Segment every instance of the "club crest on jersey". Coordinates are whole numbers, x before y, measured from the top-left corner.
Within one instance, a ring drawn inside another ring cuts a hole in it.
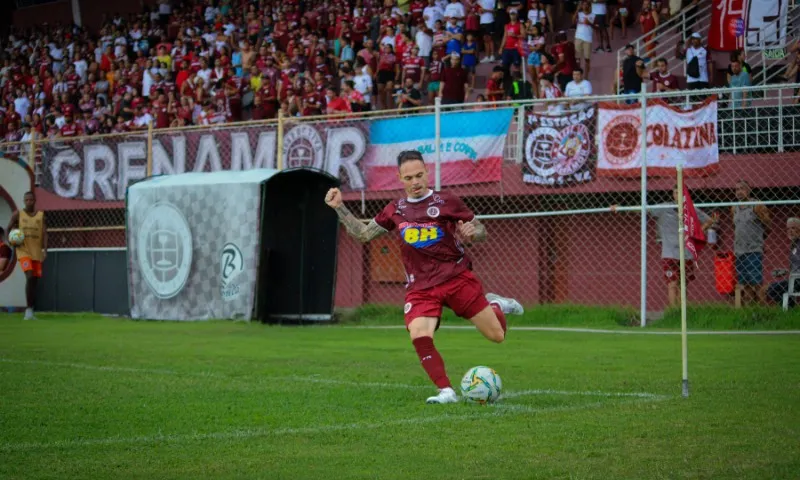
[[[404,241],[411,246],[417,248],[422,248],[430,246],[439,242],[444,238],[444,231],[436,224],[430,223],[426,224],[406,223],[401,226],[401,235]]]
[[[440,212],[439,208],[434,206],[427,208],[427,215],[432,218],[435,218],[439,216]]]

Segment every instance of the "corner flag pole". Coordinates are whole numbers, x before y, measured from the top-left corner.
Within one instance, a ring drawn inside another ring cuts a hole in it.
[[[678,223],[680,275],[680,297],[681,319],[682,381],[682,396],[685,398],[689,396],[688,365],[687,304],[686,285],[685,236],[684,207],[685,199],[683,193],[683,166],[680,162],[677,167],[678,214]]]

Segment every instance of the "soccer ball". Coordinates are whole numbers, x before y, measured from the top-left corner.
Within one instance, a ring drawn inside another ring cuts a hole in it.
[[[22,231],[18,229],[14,229],[10,231],[8,238],[9,242],[12,246],[18,247],[22,245],[24,241],[24,235]]]
[[[492,403],[499,399],[502,388],[502,384],[500,376],[491,368],[484,366],[477,366],[472,368],[466,373],[461,382],[461,389],[462,397],[468,402],[483,404]]]

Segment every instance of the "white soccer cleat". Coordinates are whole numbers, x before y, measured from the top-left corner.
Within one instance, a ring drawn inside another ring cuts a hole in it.
[[[25,310],[24,320],[35,320],[36,318],[34,315],[33,310],[29,308]]]
[[[452,388],[448,387],[440,390],[438,395],[427,398],[426,403],[429,404],[439,404],[456,403],[458,402],[458,398],[455,392]]]
[[[507,314],[521,315],[525,312],[523,307],[516,299],[504,297],[493,293],[486,294],[486,298],[489,303],[494,303],[498,305],[503,313]]]

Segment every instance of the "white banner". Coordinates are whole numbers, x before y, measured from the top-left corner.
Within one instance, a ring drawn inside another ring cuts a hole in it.
[[[659,100],[649,101],[646,113],[647,166],[649,175],[672,175],[676,166],[682,162],[686,175],[704,175],[712,172],[719,167],[719,151],[717,129],[717,99],[710,96],[707,101],[689,110],[683,110]],[[641,170],[641,132],[642,128],[641,105],[620,105],[613,103],[600,103],[598,114],[597,139],[598,161],[597,172],[598,176],[639,175]]]
[[[763,50],[783,48],[787,43],[788,12],[789,0],[749,0],[747,4],[746,21],[746,50]]]

